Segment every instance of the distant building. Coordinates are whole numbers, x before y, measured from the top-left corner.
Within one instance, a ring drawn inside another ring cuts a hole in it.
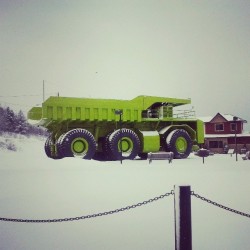
[[[217,113],[214,117],[202,117],[198,118],[204,122],[205,138],[204,147],[210,150],[215,153],[226,153],[230,149],[236,149],[236,141],[237,143],[237,152],[242,153],[247,150],[250,150],[250,133],[244,133],[243,125],[248,122],[247,121],[238,117],[232,115],[224,114]]]

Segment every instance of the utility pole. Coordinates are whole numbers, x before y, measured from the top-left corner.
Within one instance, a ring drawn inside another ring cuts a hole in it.
[[[45,81],[43,79],[43,103],[45,99]]]
[[[238,152],[237,143],[237,128],[236,130],[237,126],[237,123],[238,117],[234,116],[233,119],[235,123],[234,122],[235,126],[235,149],[236,157],[236,161],[238,161],[238,153],[237,150]]]

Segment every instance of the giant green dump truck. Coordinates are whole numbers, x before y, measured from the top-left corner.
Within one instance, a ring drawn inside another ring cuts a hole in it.
[[[42,107],[33,107],[28,113],[28,118],[31,123],[36,125],[45,127],[50,133],[45,143],[45,152],[48,157],[55,159],[60,159],[66,157],[80,157],[84,159],[112,160],[133,159],[138,156],[142,158],[146,158],[148,152],[170,151],[174,153],[174,158],[185,158],[189,156],[193,145],[203,143],[204,137],[203,123],[194,117],[190,117],[187,112],[182,114],[175,114],[175,107],[191,103],[191,99],[182,99],[148,96],[139,96],[131,100],[98,99],[86,98],[52,97],[48,98],[42,105]]]

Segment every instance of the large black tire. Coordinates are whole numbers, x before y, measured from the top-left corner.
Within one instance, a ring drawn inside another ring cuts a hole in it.
[[[183,129],[177,129],[170,132],[170,133],[167,137],[166,142],[168,151],[172,151],[174,154],[174,158],[177,159],[183,159],[188,157],[191,152],[192,148],[192,141],[188,133]]]
[[[59,137],[57,141],[56,140],[56,145],[57,153],[58,157],[63,158],[64,158],[64,157],[61,147],[62,147],[62,143],[64,139],[65,135],[65,133],[64,133],[60,136]]]
[[[114,131],[109,137],[109,145],[113,160],[128,159],[134,159],[138,154],[140,147],[140,141],[136,133],[133,131],[129,129],[123,128],[124,129]]]
[[[116,160],[116,159],[113,155],[111,148],[110,138],[113,132],[112,132],[107,135],[106,136],[104,139],[102,147],[104,155],[106,160],[111,161]]]
[[[93,158],[94,160],[103,161],[111,161],[115,160],[113,156],[111,151],[110,146],[109,138],[112,133],[112,132],[108,134],[103,138],[101,139],[99,143],[101,144],[102,151],[100,152],[96,152]]]
[[[93,135],[87,130],[79,128],[78,129],[74,129],[69,131],[65,134],[63,136],[60,140],[59,150],[62,157],[79,157],[85,159],[92,159],[96,151],[96,142]]]
[[[108,138],[111,133],[109,134],[105,137],[99,139],[98,144],[102,150],[100,151],[96,151],[96,152],[93,157],[94,160],[101,161],[106,161],[110,160],[109,156],[111,155],[108,152]]]
[[[52,135],[51,135],[46,139],[44,147],[46,155],[50,158],[55,159],[61,159],[61,156],[58,150],[57,142],[55,142]]]
[[[52,140],[52,136],[50,135],[46,140],[45,142],[44,149],[47,156],[47,157],[52,158],[52,146],[53,142]]]
[[[148,153],[139,153],[138,156],[139,156],[141,160],[147,160],[148,157]]]

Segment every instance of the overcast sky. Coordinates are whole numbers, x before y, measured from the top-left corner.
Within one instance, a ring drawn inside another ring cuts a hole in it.
[[[31,0],[0,0],[0,7],[0,102],[18,104],[23,110],[42,102],[42,85],[44,79],[46,97],[58,93],[63,96],[131,99],[139,95],[151,95],[171,97],[190,98],[198,116],[213,116],[218,112],[236,115],[250,121],[250,0],[236,0],[179,1],[161,0],[84,0],[80,1],[68,0],[45,0],[41,1]],[[17,94],[20,97],[9,97]]]

